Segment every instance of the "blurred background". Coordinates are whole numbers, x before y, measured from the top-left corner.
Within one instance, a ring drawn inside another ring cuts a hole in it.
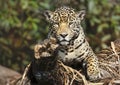
[[[93,50],[96,52],[100,51],[100,50],[109,46],[111,41],[115,41],[113,40],[120,38],[120,0],[0,0],[0,64],[15,70],[21,73],[23,72],[26,65],[31,61],[34,56],[34,54],[33,49],[35,44],[39,41],[41,41],[47,37],[47,34],[49,30],[49,24],[45,19],[45,18],[42,13],[46,10],[53,10],[58,7],[62,4],[66,4],[71,7],[77,10],[85,9],[86,11],[86,17],[84,21],[82,23],[83,28],[84,26],[85,33]]]

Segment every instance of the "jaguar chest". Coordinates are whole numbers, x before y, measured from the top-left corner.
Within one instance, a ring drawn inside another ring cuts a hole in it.
[[[68,63],[73,61],[78,61],[78,62],[81,62],[86,57],[88,53],[87,49],[89,49],[86,47],[86,44],[84,43],[82,44],[80,43],[76,46],[76,43],[75,46],[70,48],[70,49],[66,50],[65,49],[61,49],[58,51],[58,59],[59,59],[65,63],[69,62]],[[81,45],[80,45],[81,44]],[[75,47],[76,46],[76,47]]]

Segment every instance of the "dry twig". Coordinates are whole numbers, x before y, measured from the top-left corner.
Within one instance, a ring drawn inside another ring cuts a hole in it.
[[[117,65],[118,63],[119,75],[120,73],[120,60],[119,56],[116,51],[115,49],[115,45],[114,42],[111,42],[111,46],[113,50],[113,51],[117,57],[118,58]]]
[[[31,64],[31,63],[26,66],[28,67],[26,67],[21,80],[20,83],[20,85],[23,85],[23,82],[26,76],[28,71]]]
[[[60,66],[64,68],[67,73],[72,73],[72,77],[71,81],[68,77],[69,82],[68,82],[63,85],[73,85],[74,81],[77,81],[82,84],[83,81],[83,85],[103,85],[103,82],[93,83],[86,80],[85,76],[78,71],[70,67],[65,65],[60,61],[58,61]],[[69,77],[71,76],[70,74]]]

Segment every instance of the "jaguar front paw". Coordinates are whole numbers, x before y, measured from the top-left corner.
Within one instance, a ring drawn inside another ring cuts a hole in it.
[[[101,77],[99,68],[95,67],[90,67],[88,68],[87,69],[87,77],[89,81],[96,81],[100,80]]]

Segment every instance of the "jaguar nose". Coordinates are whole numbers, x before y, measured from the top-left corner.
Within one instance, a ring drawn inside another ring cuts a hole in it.
[[[64,38],[69,34],[63,33],[59,35],[62,36]]]

